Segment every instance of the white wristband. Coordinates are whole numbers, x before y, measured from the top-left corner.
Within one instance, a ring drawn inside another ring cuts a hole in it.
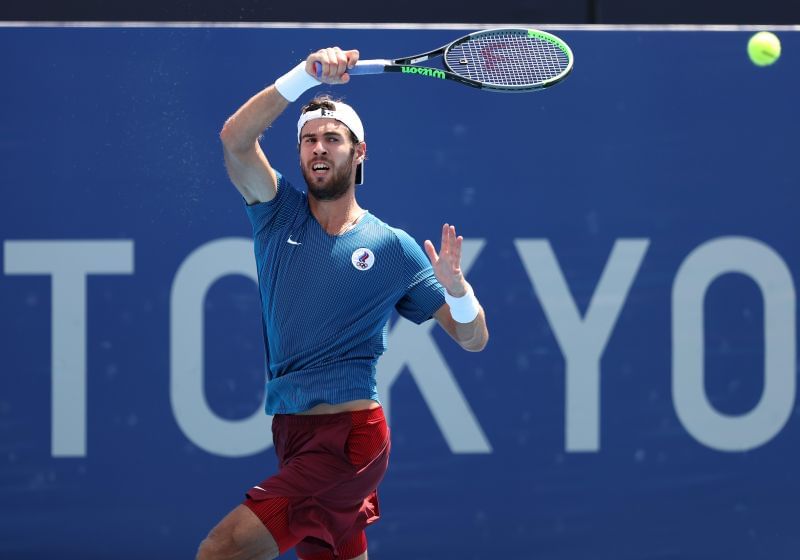
[[[275,87],[282,96],[289,101],[293,102],[307,90],[322,83],[307,73],[305,69],[306,62],[304,60],[294,68],[279,78],[275,82]]]
[[[451,315],[456,322],[461,323],[470,323],[479,315],[479,304],[471,287],[468,287],[468,291],[464,296],[458,297],[451,296],[445,288],[445,299],[450,308]]]

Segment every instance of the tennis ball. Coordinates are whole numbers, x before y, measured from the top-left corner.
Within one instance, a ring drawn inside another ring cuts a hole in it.
[[[777,36],[770,32],[766,31],[761,31],[753,35],[748,42],[747,49],[750,60],[757,66],[765,66],[773,64],[780,56],[781,52],[781,45]]]

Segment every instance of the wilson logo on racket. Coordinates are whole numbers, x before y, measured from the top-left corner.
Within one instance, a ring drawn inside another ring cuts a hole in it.
[[[491,69],[499,63],[505,62],[506,57],[496,52],[509,46],[505,43],[499,43],[497,44],[489,44],[481,49],[481,54],[484,60],[484,65],[486,69]],[[463,63],[467,64],[468,60],[464,60]]]
[[[405,66],[401,66],[403,73],[416,74],[423,76],[433,77],[440,79],[446,79],[445,71],[425,67]]]
[[[356,269],[365,271],[371,268],[375,262],[374,254],[368,248],[358,248],[351,256],[351,262]]]

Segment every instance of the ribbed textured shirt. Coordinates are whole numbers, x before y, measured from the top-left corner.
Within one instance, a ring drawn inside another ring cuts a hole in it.
[[[265,408],[268,415],[303,412],[320,403],[337,404],[358,399],[379,400],[376,381],[376,362],[386,348],[389,318],[395,308],[402,316],[419,324],[429,319],[444,303],[444,289],[436,279],[429,261],[419,245],[405,231],[389,226],[368,212],[349,230],[338,236],[329,235],[311,213],[306,194],[297,190],[278,173],[277,196],[270,201],[245,207],[253,228],[254,248],[258,274],[267,363],[267,396]]]

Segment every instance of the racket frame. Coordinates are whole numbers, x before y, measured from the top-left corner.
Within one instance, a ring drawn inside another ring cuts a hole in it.
[[[549,87],[558,83],[568,76],[572,70],[574,59],[570,47],[561,39],[549,33],[539,30],[524,28],[497,28],[477,31],[459,38],[441,47],[422,53],[411,56],[388,60],[380,59],[359,61],[354,68],[350,69],[349,73],[355,75],[371,74],[385,72],[397,72],[415,74],[436,78],[454,81],[476,88],[504,92],[523,92],[539,90]],[[499,32],[524,32],[531,36],[549,42],[561,50],[567,56],[568,64],[564,71],[549,79],[539,83],[526,86],[510,86],[481,82],[461,75],[454,71],[448,63],[446,56],[451,49],[479,35],[497,33]],[[444,69],[422,66],[417,64],[441,55]]]

